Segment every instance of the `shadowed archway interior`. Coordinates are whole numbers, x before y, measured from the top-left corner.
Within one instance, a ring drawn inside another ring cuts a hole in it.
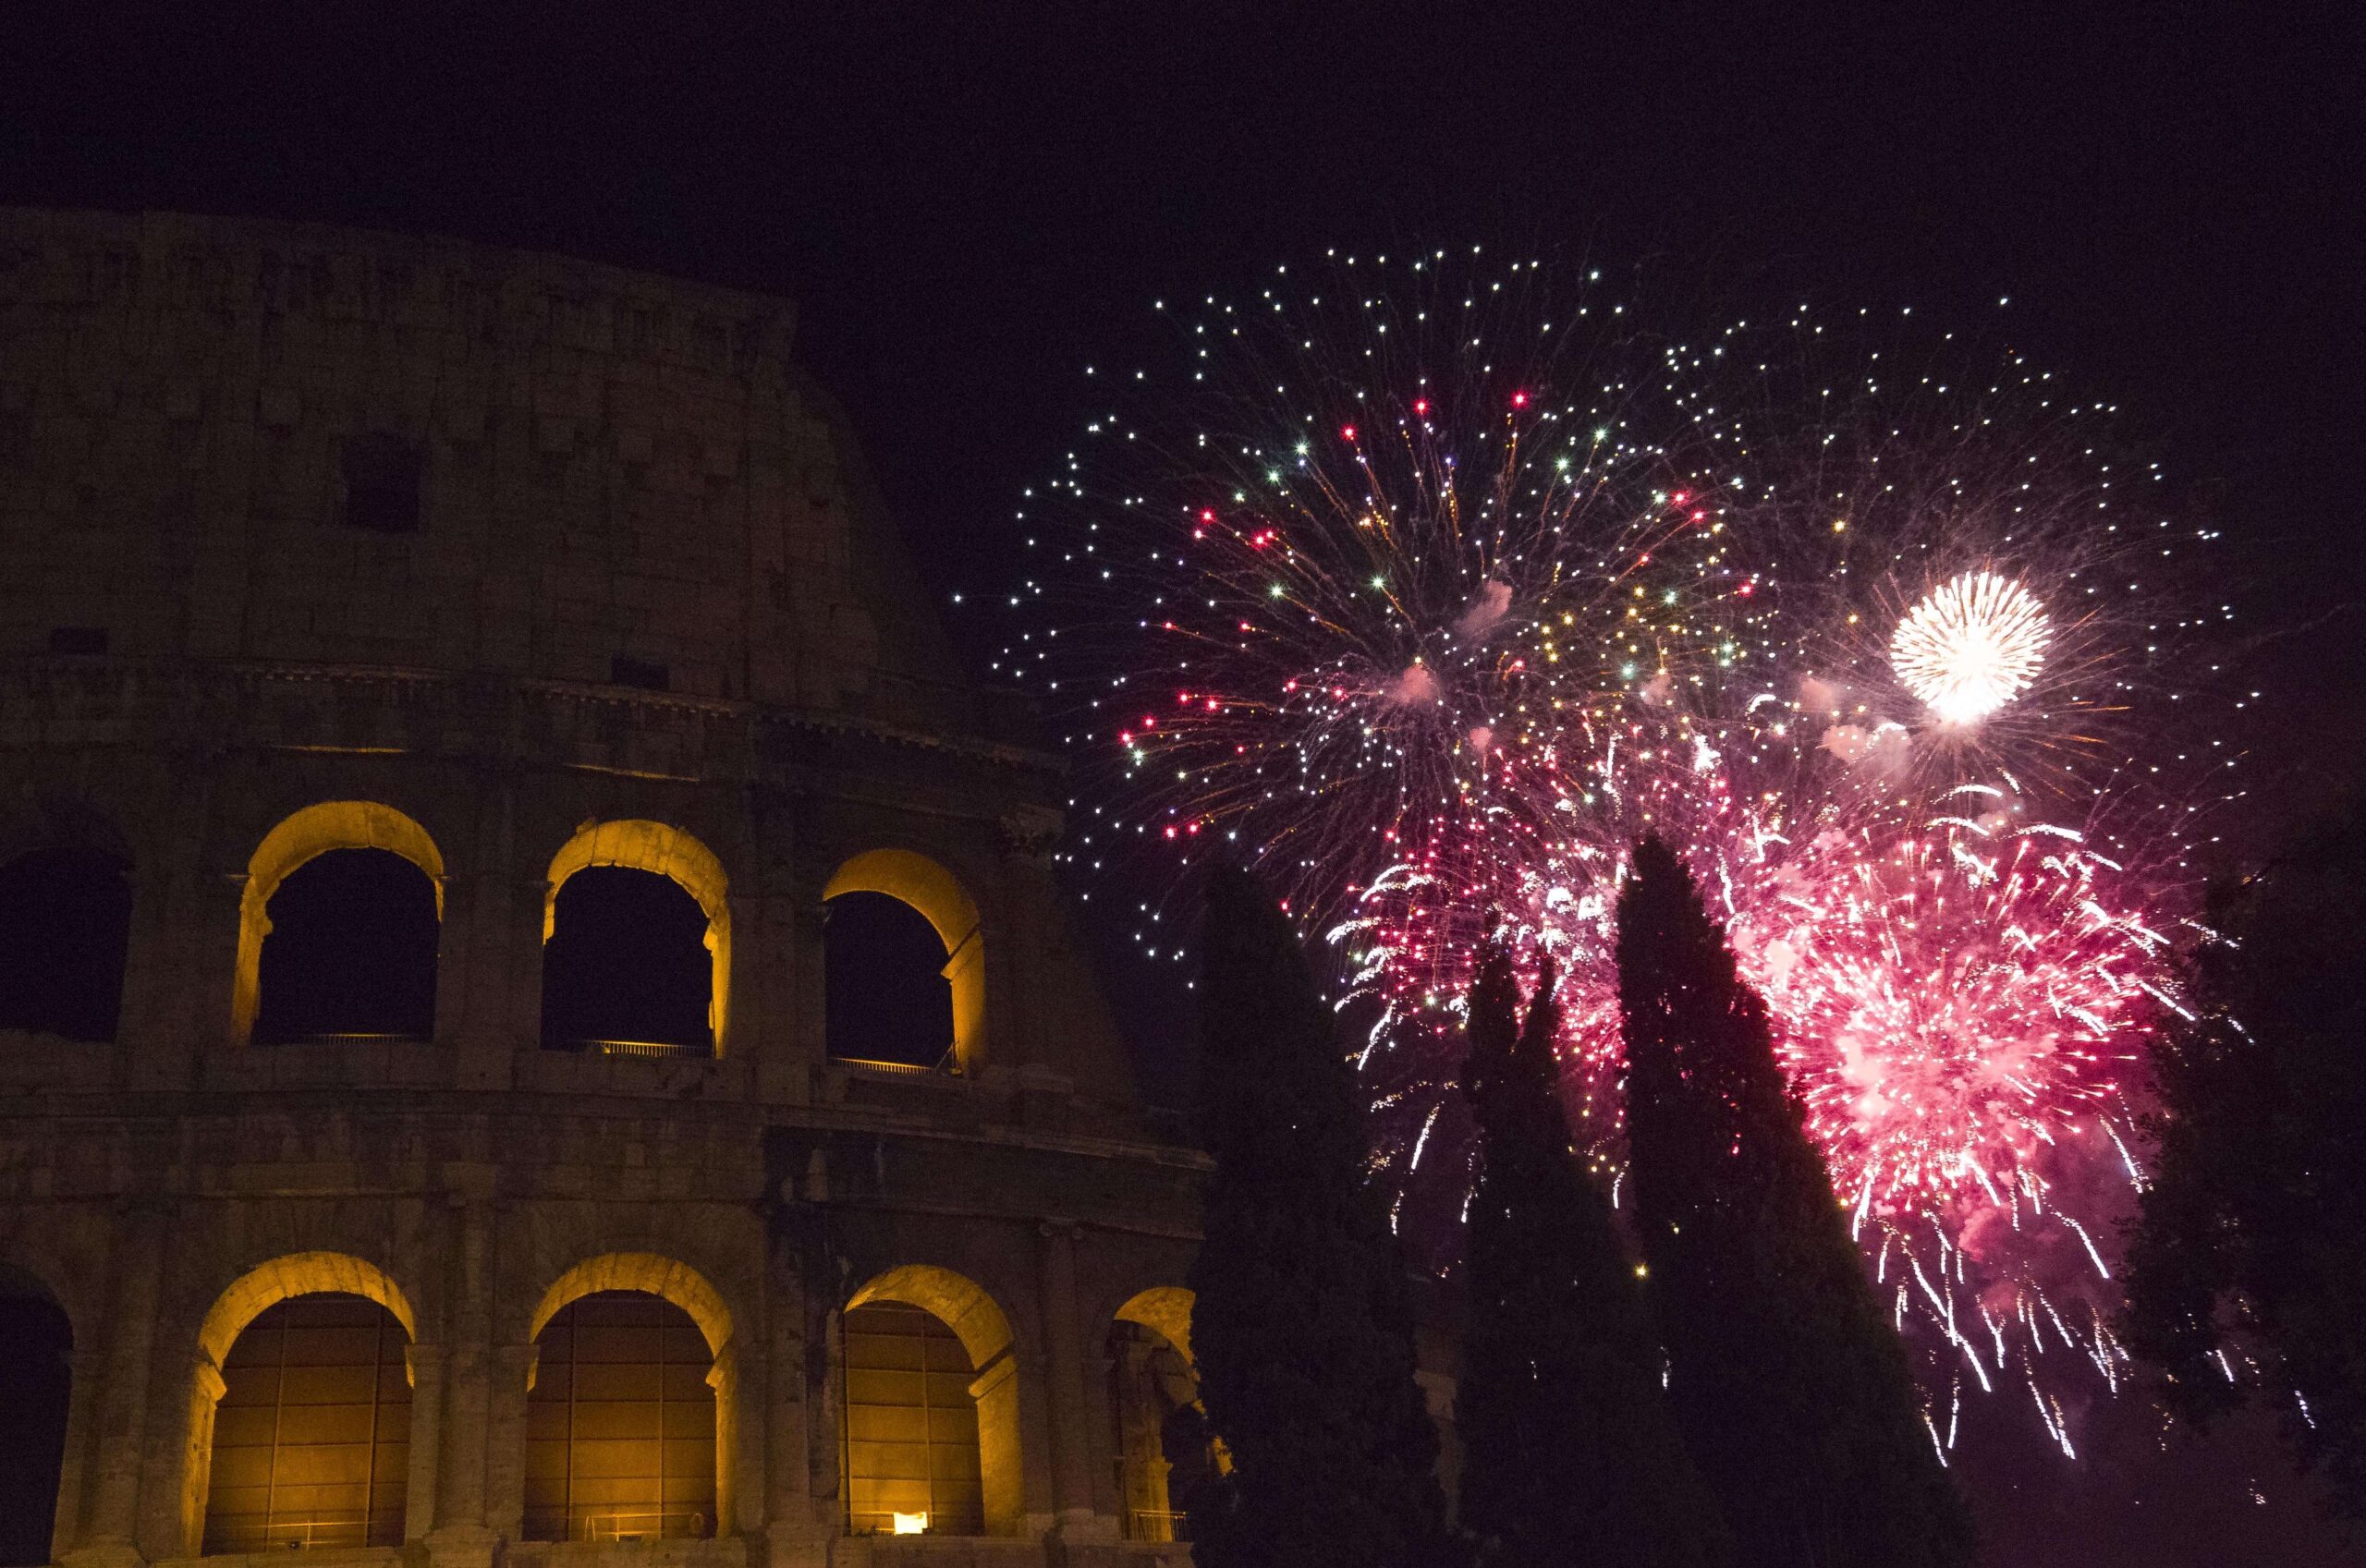
[[[425,1039],[433,1035],[438,935],[437,892],[428,874],[399,854],[372,846],[325,850],[287,873],[264,906],[269,926],[261,944],[254,1039],[262,1043],[356,1036]]]
[[[860,891],[842,893],[826,902],[825,964],[826,1031],[829,1053],[836,1058],[933,1068],[946,1064],[955,1045],[952,987],[944,971],[949,957],[944,942],[927,917],[899,898],[882,893]]]
[[[117,1032],[133,896],[128,861],[109,852],[82,845],[38,848],[0,865],[0,1027],[38,1031],[90,1041],[112,1041]]]
[[[677,881],[660,872],[616,865],[593,865],[569,875],[555,893],[551,933],[543,953],[543,1040],[551,1049],[602,1049],[712,1054],[713,962],[708,944],[709,918],[696,898]]]
[[[71,1382],[72,1332],[65,1313],[37,1282],[0,1266],[0,1344],[7,1348],[0,1359],[0,1568],[29,1568],[52,1562],[55,1513],[62,1467]]]

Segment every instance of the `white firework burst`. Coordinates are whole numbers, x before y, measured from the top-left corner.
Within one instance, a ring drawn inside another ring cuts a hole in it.
[[[1902,619],[1891,640],[1890,659],[1896,676],[1945,724],[1973,724],[2006,705],[2031,684],[2044,659],[2051,629],[2043,606],[2018,582],[1984,570],[1965,573],[1936,587]]]

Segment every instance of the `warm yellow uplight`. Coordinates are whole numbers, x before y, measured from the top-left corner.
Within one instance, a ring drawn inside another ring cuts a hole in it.
[[[898,1536],[922,1534],[927,1530],[930,1515],[925,1512],[913,1513],[895,1512],[892,1515],[892,1533]]]

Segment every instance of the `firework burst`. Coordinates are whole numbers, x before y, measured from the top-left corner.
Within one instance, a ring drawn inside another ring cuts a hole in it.
[[[2131,515],[2123,471],[2094,456],[2103,408],[2069,403],[2010,355],[1969,381],[1933,368],[1900,378],[1881,346],[1843,363],[1806,312],[1697,344],[1647,336],[1588,279],[1558,288],[1538,266],[1435,254],[1334,266],[1180,319],[1186,370],[1168,385],[1144,379],[1022,513],[1040,569],[1012,599],[1023,623],[996,668],[1047,690],[1081,762],[1072,862],[1155,886],[1216,843],[1267,874],[1304,928],[1333,944],[1400,1231],[1451,1268],[1473,1149],[1458,1096],[1459,1009],[1482,935],[1500,928],[1530,964],[1551,954],[1565,974],[1564,1087],[1580,1135],[1606,1168],[1621,1159],[1611,918],[1628,845],[1647,829],[1685,845],[1774,1018],[1786,1064],[1878,1274],[1929,1338],[1932,1384],[1993,1383],[2058,1340],[2116,1380],[2121,1359],[2099,1306],[2110,1214],[2135,1179],[2129,1066],[2168,991],[2165,952],[2185,811],[2136,786],[2173,631],[2134,568],[2163,552],[2172,529]],[[1182,956],[1150,897],[1139,942],[1152,959]]]
[[[1891,642],[1891,664],[1899,680],[1945,724],[1973,724],[2007,704],[2031,684],[2042,664],[2048,638],[2047,617],[2036,599],[2018,583],[1984,570],[1957,577],[1935,588],[1899,622]]]

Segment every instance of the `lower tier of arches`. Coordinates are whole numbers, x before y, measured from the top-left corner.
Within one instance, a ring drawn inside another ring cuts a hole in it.
[[[1072,1221],[942,1198],[980,1185],[958,1144],[868,1134],[747,1139],[640,1115],[551,1122],[476,1141],[477,1162],[417,1159],[445,1129],[323,1109],[311,1125],[177,1128],[193,1189],[33,1201],[0,1191],[0,1307],[57,1341],[0,1388],[21,1521],[0,1536],[0,1568],[49,1562],[88,1568],[254,1558],[458,1568],[660,1561],[688,1568],[740,1564],[1135,1562],[1186,1554],[1176,1488],[1207,1461],[1192,1428],[1188,1291],[1190,1163],[1169,1156],[993,1155],[1009,1192],[1100,1189],[1106,1213]],[[879,1199],[881,1179],[922,1198],[907,1208]],[[334,1145],[348,1156],[336,1169],[303,1156]],[[648,1159],[674,1173],[640,1181]]]

